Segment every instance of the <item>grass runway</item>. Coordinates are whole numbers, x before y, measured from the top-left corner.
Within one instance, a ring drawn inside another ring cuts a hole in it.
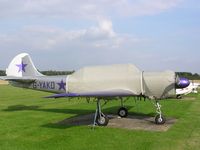
[[[85,114],[94,113],[96,104],[95,102],[90,102],[89,104],[83,99],[47,99],[41,98],[52,94],[48,93],[16,88],[6,85],[0,85],[0,150],[38,150],[42,149],[55,150],[89,150],[93,149],[98,150],[124,150],[128,149],[151,150],[198,150],[200,147],[200,94],[196,95],[190,95],[186,98],[182,100],[175,100],[173,99],[161,101],[163,113],[168,118],[172,117],[177,119],[177,121],[167,132],[160,132],[137,130],[131,130],[102,127],[98,127],[93,130],[86,126],[66,126],[55,124],[55,123],[65,119]],[[150,116],[154,116],[155,109],[150,101],[141,101],[137,103],[137,108],[134,99],[130,99],[124,105],[131,106],[129,110],[130,114],[137,114]],[[103,108],[103,112],[108,113],[115,113],[120,105],[119,101],[112,100]],[[191,99],[191,96],[196,97]]]

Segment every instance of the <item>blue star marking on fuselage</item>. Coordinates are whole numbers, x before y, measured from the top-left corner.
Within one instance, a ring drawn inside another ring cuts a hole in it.
[[[66,87],[66,85],[65,81],[64,83],[62,79],[61,82],[57,83],[59,86],[59,90],[63,90],[61,89],[66,90],[65,85]]]
[[[18,68],[19,69],[18,72],[25,72],[25,67],[29,64],[24,64],[22,60],[21,64],[16,64],[16,65]]]

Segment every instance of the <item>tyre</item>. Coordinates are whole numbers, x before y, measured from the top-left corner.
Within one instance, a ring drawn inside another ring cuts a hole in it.
[[[159,125],[162,124],[164,124],[166,120],[164,116],[161,115],[160,117],[159,113],[155,118],[155,123]]]
[[[107,125],[109,121],[108,117],[102,114],[100,115],[98,115],[96,121],[96,123],[100,126],[107,126]]]
[[[123,117],[127,117],[128,113],[128,111],[125,107],[121,107],[118,111],[118,114],[119,116],[125,118]]]

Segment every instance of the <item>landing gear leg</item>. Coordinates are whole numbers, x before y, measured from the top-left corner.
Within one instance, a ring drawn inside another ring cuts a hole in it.
[[[121,105],[121,106],[118,110],[118,115],[121,117],[127,117],[128,113],[127,107],[126,109],[124,106],[122,97],[120,97]]]
[[[97,102],[97,106],[94,119],[93,127],[96,125],[102,126],[106,126],[107,125],[109,121],[108,117],[101,112],[101,107],[100,100],[98,97]]]
[[[164,116],[162,114],[161,110],[161,106],[158,101],[156,101],[155,106],[156,106],[156,110],[157,114],[155,118],[155,123],[158,124],[164,124],[166,120]]]

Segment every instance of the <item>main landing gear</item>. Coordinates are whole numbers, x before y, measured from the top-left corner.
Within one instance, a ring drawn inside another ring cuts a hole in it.
[[[100,100],[102,99],[98,98],[97,99],[97,105],[95,114],[94,119],[93,126],[97,126],[95,125],[102,126],[106,126],[108,124],[109,120],[109,119],[101,110],[101,105]],[[121,117],[127,117],[128,113],[127,107],[126,109],[123,104],[123,100],[120,96],[121,104],[121,106],[118,111],[118,115]]]
[[[128,110],[124,107],[120,107],[122,108],[119,108],[118,112],[118,116],[122,117],[123,118],[127,117],[128,113]]]
[[[120,97],[121,105],[121,106],[118,110],[118,116],[122,117],[123,118],[127,117],[128,113],[127,107],[126,109],[124,106],[122,97]]]
[[[107,125],[109,121],[108,117],[101,112],[101,107],[100,100],[98,97],[97,102],[97,106],[95,114],[93,126],[97,125],[102,126],[106,126]]]
[[[157,100],[155,104],[157,114],[155,118],[155,123],[158,124],[164,124],[166,120],[164,116],[162,114],[161,110],[161,106]]]

